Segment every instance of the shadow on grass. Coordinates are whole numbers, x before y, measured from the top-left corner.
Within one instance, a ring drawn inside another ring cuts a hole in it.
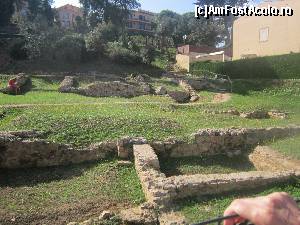
[[[133,73],[138,73],[147,74],[154,77],[160,77],[163,70],[160,68],[155,66],[143,64],[130,65],[118,64],[113,62],[106,58],[102,58],[97,60],[92,60],[88,62],[83,63],[71,64],[66,63],[57,61],[48,61],[42,60],[28,61],[30,60],[22,61],[18,61],[4,69],[0,70],[0,72],[5,73],[18,73],[22,72],[30,74],[52,74],[64,76],[65,75],[73,75],[73,73],[87,73],[91,72],[101,74],[114,74],[127,77],[126,76]]]
[[[217,156],[190,157],[180,158],[160,158],[160,163],[161,169],[167,176],[199,174],[205,174],[226,173],[230,173],[246,171],[251,171],[256,170],[254,166],[249,160],[248,156],[244,155],[234,157],[230,158],[224,155],[219,155]]]
[[[93,162],[74,165],[64,166],[53,167],[37,168],[15,169],[0,169],[0,187],[12,187],[10,188],[25,186],[34,186],[40,183],[49,183],[55,181],[66,180],[81,176],[87,171],[92,169],[96,166],[103,161],[99,161],[97,162]]]

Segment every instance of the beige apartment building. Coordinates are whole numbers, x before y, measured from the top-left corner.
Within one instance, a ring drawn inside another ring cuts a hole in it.
[[[278,7],[287,6],[291,7],[294,12],[294,16],[265,17],[267,16],[259,17],[241,17],[234,22],[233,29],[233,60],[244,58],[258,57],[294,53],[300,52],[300,0],[278,0],[270,2],[272,1],[265,2],[259,5],[261,7],[270,5]]]
[[[58,14],[58,18],[63,28],[71,28],[75,25],[76,21],[77,20],[75,20],[77,16],[83,17],[83,13],[81,9],[78,7],[68,4],[67,4],[56,9]]]
[[[147,33],[153,33],[153,29],[152,25],[154,21],[155,17],[155,14],[151,12],[139,9],[137,10],[132,10],[129,16],[127,24],[127,28],[130,32]]]

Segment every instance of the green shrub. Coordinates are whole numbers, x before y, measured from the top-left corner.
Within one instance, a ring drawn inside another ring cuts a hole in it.
[[[108,45],[107,50],[109,58],[115,62],[122,64],[132,64],[141,63],[142,60],[138,54],[138,53],[132,51],[122,46],[123,45],[119,42],[109,42]]]
[[[55,54],[55,59],[60,60],[71,63],[77,63],[83,60],[83,57],[86,51],[85,42],[82,36],[77,34],[73,34],[75,35],[67,35],[63,37],[56,43],[55,48],[56,49]]]
[[[300,54],[287,54],[289,55],[272,56],[266,57],[262,57],[250,59],[245,59],[233,61],[222,63],[224,62],[196,62],[191,65],[191,73],[197,75],[201,74],[205,74],[205,71],[208,71],[227,75],[234,79],[240,79],[238,78],[249,79],[291,79],[300,77]]]
[[[17,39],[12,41],[11,46],[9,50],[10,57],[16,60],[23,60],[27,58],[27,53],[25,47],[25,41],[22,39]]]
[[[87,34],[86,38],[86,42],[87,50],[93,52],[98,53],[96,54],[102,55],[104,52],[105,47],[108,42],[112,42],[117,40],[119,35],[119,31],[117,27],[114,25],[110,23],[104,23],[100,24],[96,27],[89,33]]]
[[[140,55],[142,59],[143,63],[147,64],[151,64],[154,61],[156,53],[155,48],[151,46],[146,46],[142,48],[141,47],[140,54]]]

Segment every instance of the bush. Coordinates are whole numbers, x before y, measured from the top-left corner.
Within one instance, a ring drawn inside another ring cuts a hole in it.
[[[55,46],[56,51],[55,56],[56,59],[64,61],[71,63],[77,63],[82,61],[84,56],[86,52],[85,42],[83,37],[81,35],[77,34],[72,34],[74,35],[67,35],[63,37],[58,41],[57,42]]]
[[[191,73],[196,74],[201,74],[206,72],[204,71],[210,71],[216,73],[224,74],[229,76],[234,79],[242,78],[245,79],[292,79],[300,77],[300,54],[287,54],[289,55],[272,56],[266,57],[262,57],[250,59],[245,59],[228,62],[196,62],[191,65]]]
[[[89,33],[87,34],[86,38],[86,42],[87,50],[102,55],[104,52],[105,47],[108,42],[112,42],[117,40],[119,35],[119,33],[118,28],[114,25],[110,23],[104,23],[100,24]]]
[[[122,46],[123,45],[119,42],[112,42],[108,43],[107,51],[109,58],[115,62],[123,64],[132,64],[141,63],[142,61],[142,60],[138,54],[138,53],[132,51]]]
[[[21,39],[17,39],[13,41],[12,40],[11,46],[9,50],[9,54],[12,59],[17,60],[23,60],[27,58],[27,52],[25,48],[25,41]]]
[[[151,46],[146,46],[142,48],[141,47],[140,54],[140,55],[142,59],[143,63],[147,64],[151,64],[155,59],[155,53],[156,55],[155,48]]]

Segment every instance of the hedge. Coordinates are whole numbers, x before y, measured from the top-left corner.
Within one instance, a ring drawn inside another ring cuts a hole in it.
[[[195,75],[205,74],[205,71],[208,71],[220,74],[228,75],[233,79],[291,79],[295,79],[300,78],[300,54],[291,53],[291,54],[276,56],[262,57],[250,59],[245,59],[227,62],[196,62],[192,64],[190,72]]]

